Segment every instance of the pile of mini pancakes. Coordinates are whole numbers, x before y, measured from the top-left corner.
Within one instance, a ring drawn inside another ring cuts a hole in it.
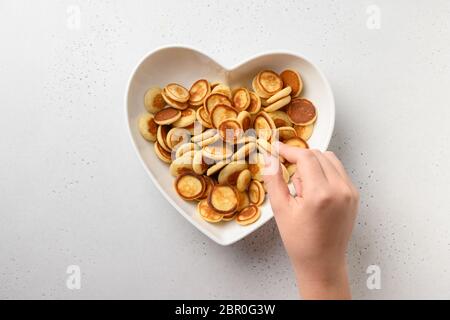
[[[311,137],[317,116],[316,109],[312,102],[300,96],[303,88],[303,82],[299,72],[288,68],[279,74],[271,70],[262,70],[252,80],[252,91],[245,87],[231,88],[226,84],[218,82],[212,83],[204,79],[198,80],[188,89],[179,84],[171,83],[162,88],[152,87],[144,95],[144,105],[148,112],[140,117],[138,124],[140,132],[145,139],[154,143],[154,149],[158,158],[170,165],[168,170],[175,178],[174,187],[179,196],[188,201],[198,201],[197,211],[204,220],[213,223],[235,220],[239,225],[248,225],[258,220],[261,214],[260,207],[265,199],[265,190],[262,174],[264,166],[264,154],[277,155],[271,144],[278,140],[286,144],[300,148],[308,148],[307,140]],[[280,157],[283,176],[287,184],[295,171],[295,164],[291,164]]]

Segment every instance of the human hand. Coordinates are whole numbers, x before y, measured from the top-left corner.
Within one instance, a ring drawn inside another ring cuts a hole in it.
[[[266,165],[264,179],[270,201],[282,239],[295,271],[301,295],[306,299],[343,299],[351,297],[348,281],[345,252],[352,230],[358,206],[359,196],[342,164],[332,152],[322,152],[314,150],[296,148],[279,143],[279,154],[289,162],[297,165],[296,171],[292,178],[297,196],[292,196],[283,178],[278,158],[271,156],[266,156]]]

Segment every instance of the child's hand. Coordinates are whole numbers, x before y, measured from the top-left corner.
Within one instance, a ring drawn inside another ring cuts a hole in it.
[[[351,298],[348,282],[345,253],[352,229],[358,206],[359,196],[357,191],[346,173],[342,164],[332,152],[323,153],[316,150],[300,149],[279,143],[279,154],[289,162],[297,164],[296,173],[291,177],[298,196],[292,196],[289,192],[287,184],[284,182],[281,170],[269,170],[275,168],[279,168],[279,161],[274,157],[266,158],[266,164],[264,180],[277,224],[287,251],[295,270],[298,284],[301,294],[304,298],[331,299]]]

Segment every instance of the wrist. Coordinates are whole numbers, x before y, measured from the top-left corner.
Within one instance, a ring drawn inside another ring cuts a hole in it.
[[[348,280],[347,267],[344,259],[338,263],[330,264],[325,266],[309,265],[304,265],[295,267],[295,271],[300,295],[305,299],[350,299],[351,295]]]

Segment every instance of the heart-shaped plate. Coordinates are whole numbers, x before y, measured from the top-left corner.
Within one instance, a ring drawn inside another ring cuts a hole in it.
[[[226,68],[205,54],[191,48],[179,46],[171,46],[158,49],[144,57],[137,66],[130,78],[126,98],[126,115],[131,139],[136,149],[137,153],[150,177],[161,192],[171,204],[182,215],[208,237],[222,245],[229,245],[239,240],[253,232],[273,217],[269,202],[265,202],[261,208],[261,216],[259,220],[248,226],[242,226],[236,223],[227,223],[211,224],[203,220],[196,212],[196,202],[186,202],[179,197],[173,188],[174,178],[170,175],[168,165],[159,160],[154,151],[153,144],[143,139],[139,132],[137,124],[139,116],[145,112],[143,101],[146,90],[153,86],[163,87],[169,83],[175,82],[189,88],[194,81],[204,78],[212,82],[217,81],[226,83],[232,87],[246,87],[251,89],[251,79],[260,71],[264,69],[271,69],[278,72],[288,68],[296,70],[301,74],[304,84],[304,88],[301,96],[311,100],[317,108],[318,117],[313,134],[308,143],[312,149],[326,150],[333,132],[335,117],[335,105],[332,91],[323,73],[314,65],[306,59],[296,54],[283,52],[266,53],[254,57],[232,68]]]

